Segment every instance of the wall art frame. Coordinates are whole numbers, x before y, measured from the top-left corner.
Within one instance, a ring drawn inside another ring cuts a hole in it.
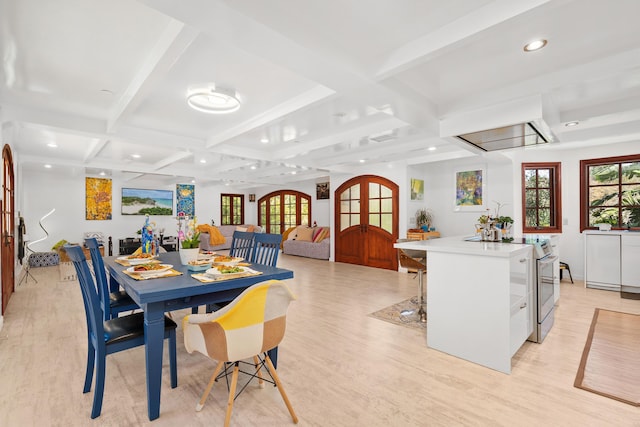
[[[482,165],[465,167],[454,171],[454,212],[477,211],[485,211],[487,208],[487,194],[486,192],[487,178],[486,166]]]
[[[173,216],[173,190],[167,190],[139,189],[133,188],[122,188],[121,215],[160,215]]]

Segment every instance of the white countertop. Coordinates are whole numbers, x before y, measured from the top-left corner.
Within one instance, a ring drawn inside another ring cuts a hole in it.
[[[526,253],[532,246],[523,244],[515,243],[482,242],[474,241],[465,241],[464,239],[472,236],[456,236],[429,240],[411,241],[393,244],[395,248],[421,250],[436,252],[440,252],[464,254],[500,257],[509,257],[517,254],[521,252]]]

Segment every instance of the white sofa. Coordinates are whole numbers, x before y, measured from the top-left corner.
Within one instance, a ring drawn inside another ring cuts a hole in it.
[[[328,260],[330,256],[330,227],[313,227],[299,226],[288,229],[283,235],[282,249],[285,254],[319,259]]]
[[[246,231],[242,229],[251,229],[252,232],[262,232],[262,228],[260,226],[242,225],[223,225],[218,227],[219,231],[225,238],[225,242],[221,244],[217,245],[211,245],[210,240],[209,233],[202,232],[200,235],[200,239],[199,248],[203,250],[210,251],[214,251],[230,249],[234,232],[239,229],[242,231]]]

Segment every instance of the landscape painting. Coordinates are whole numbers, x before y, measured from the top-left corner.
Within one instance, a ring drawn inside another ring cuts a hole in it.
[[[152,190],[144,189],[122,188],[122,198],[121,211],[122,215],[173,215],[173,191],[169,190]]]

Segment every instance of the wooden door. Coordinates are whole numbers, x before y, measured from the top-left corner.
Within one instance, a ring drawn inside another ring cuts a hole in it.
[[[2,313],[4,314],[7,305],[11,296],[14,291],[14,258],[15,254],[14,241],[14,217],[13,213],[14,207],[14,180],[12,156],[10,147],[6,144],[3,149],[3,167],[2,214],[0,217],[0,223],[2,243],[0,251],[1,263],[2,299]]]
[[[335,192],[335,261],[394,270],[397,270],[397,256],[393,245],[398,237],[398,186],[393,182],[378,176],[367,175],[354,178],[341,185]]]

